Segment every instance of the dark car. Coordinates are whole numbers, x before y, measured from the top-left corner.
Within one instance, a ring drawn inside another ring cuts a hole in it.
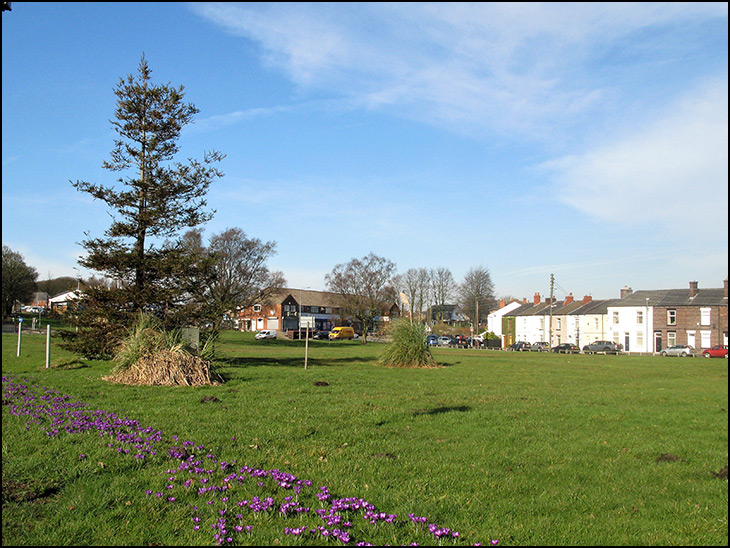
[[[468,338],[463,335],[456,335],[452,340],[452,345],[463,348],[468,346],[469,342]]]
[[[577,345],[569,343],[562,343],[552,348],[552,352],[557,353],[580,353],[580,349]]]
[[[313,336],[314,339],[323,340],[329,340],[329,337],[330,331],[317,331]]]
[[[530,351],[545,352],[549,351],[550,348],[547,342],[541,341],[539,342],[533,343],[530,348]]]
[[[429,346],[437,346],[439,337],[436,335],[431,334],[427,336],[427,342]]]
[[[510,346],[510,350],[513,351],[529,351],[532,345],[528,342],[518,341]]]
[[[618,354],[622,350],[622,346],[611,341],[594,341],[594,342],[584,346],[583,349],[583,353],[594,353],[603,352],[607,354],[610,353],[614,353]]]

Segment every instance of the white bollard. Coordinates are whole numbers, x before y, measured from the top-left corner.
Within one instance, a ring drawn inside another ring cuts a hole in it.
[[[50,363],[50,346],[51,332],[51,328],[50,324],[48,324],[46,330],[46,367],[48,370]]]

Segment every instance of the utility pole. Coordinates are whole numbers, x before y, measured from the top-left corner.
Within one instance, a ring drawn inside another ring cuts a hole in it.
[[[552,273],[550,276],[550,291],[549,314],[549,335],[548,344],[551,349],[552,347],[552,319],[553,305],[554,283],[554,276]]]

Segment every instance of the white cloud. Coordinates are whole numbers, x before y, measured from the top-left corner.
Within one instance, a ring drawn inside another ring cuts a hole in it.
[[[628,35],[659,26],[703,20],[714,17],[727,17],[727,4],[583,3],[385,3],[269,3],[261,4],[195,3],[193,9],[216,24],[261,46],[266,63],[284,73],[303,90],[322,90],[350,97],[354,104],[394,111],[398,115],[461,131],[488,129],[504,134],[519,134],[541,139],[555,138],[555,128],[569,126],[578,116],[599,106],[613,93],[587,73],[598,53],[611,46],[624,47]]]
[[[728,138],[728,89],[726,79],[695,90],[669,108],[662,118],[611,144],[598,147],[583,154],[563,157],[544,165],[554,173],[558,193],[562,201],[593,217],[610,222],[633,225],[659,221],[663,227],[686,233],[699,230],[706,231],[712,227],[720,229],[720,234],[727,232]]]

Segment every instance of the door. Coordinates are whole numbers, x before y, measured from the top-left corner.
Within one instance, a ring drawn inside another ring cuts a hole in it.
[[[630,348],[630,334],[629,332],[625,332],[624,336],[625,340],[624,349],[625,352],[629,352]]]
[[[660,352],[662,349],[662,335],[660,331],[654,333],[655,345],[655,352]]]

